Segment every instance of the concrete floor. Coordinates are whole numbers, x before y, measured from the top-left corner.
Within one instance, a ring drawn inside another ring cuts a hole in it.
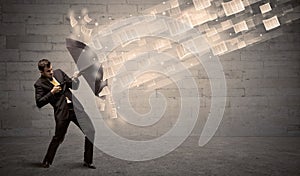
[[[87,169],[82,166],[83,152],[83,136],[69,135],[60,147],[53,164],[50,168],[46,169],[40,167],[40,161],[42,160],[51,137],[10,137],[0,138],[0,175],[4,176],[15,176],[19,175],[26,176],[34,176],[38,175],[45,176],[53,176],[62,175],[67,176],[90,175],[127,175],[131,176],[136,175],[142,176],[147,175],[178,175],[182,176],[199,175],[243,175],[276,175],[281,176],[286,175],[290,176],[295,175],[300,175],[300,137],[214,137],[205,147],[199,147],[197,144],[198,137],[190,137],[178,148],[166,156],[153,160],[141,162],[134,162],[117,159],[107,155],[97,149],[94,155],[94,162],[97,167],[96,170]]]

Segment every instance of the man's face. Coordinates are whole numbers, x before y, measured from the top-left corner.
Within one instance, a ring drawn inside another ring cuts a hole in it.
[[[46,77],[52,80],[53,76],[53,72],[52,65],[49,66],[51,67],[46,67],[45,66],[44,71],[40,71],[42,76]]]

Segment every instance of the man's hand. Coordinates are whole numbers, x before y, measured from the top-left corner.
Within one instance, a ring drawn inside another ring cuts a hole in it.
[[[73,73],[72,79],[75,79],[79,77],[80,75],[81,77],[81,72],[77,71]]]
[[[59,86],[54,86],[51,91],[52,94],[55,94],[61,91],[62,90],[60,86],[58,85]]]

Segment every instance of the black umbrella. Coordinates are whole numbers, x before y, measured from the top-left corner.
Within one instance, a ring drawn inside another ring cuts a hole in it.
[[[80,72],[86,80],[96,96],[98,96],[98,95],[107,84],[107,80],[103,81],[103,68],[101,64],[99,68],[99,65],[98,58],[96,53],[88,46],[82,42],[68,38],[66,40],[66,46],[68,50],[76,64]]]

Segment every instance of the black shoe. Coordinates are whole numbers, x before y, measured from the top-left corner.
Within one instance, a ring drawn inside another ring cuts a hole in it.
[[[96,169],[96,167],[91,163],[84,162],[83,166],[91,169]]]
[[[47,162],[43,162],[42,164],[42,167],[47,168],[48,168],[50,167],[50,163],[46,161]]]

